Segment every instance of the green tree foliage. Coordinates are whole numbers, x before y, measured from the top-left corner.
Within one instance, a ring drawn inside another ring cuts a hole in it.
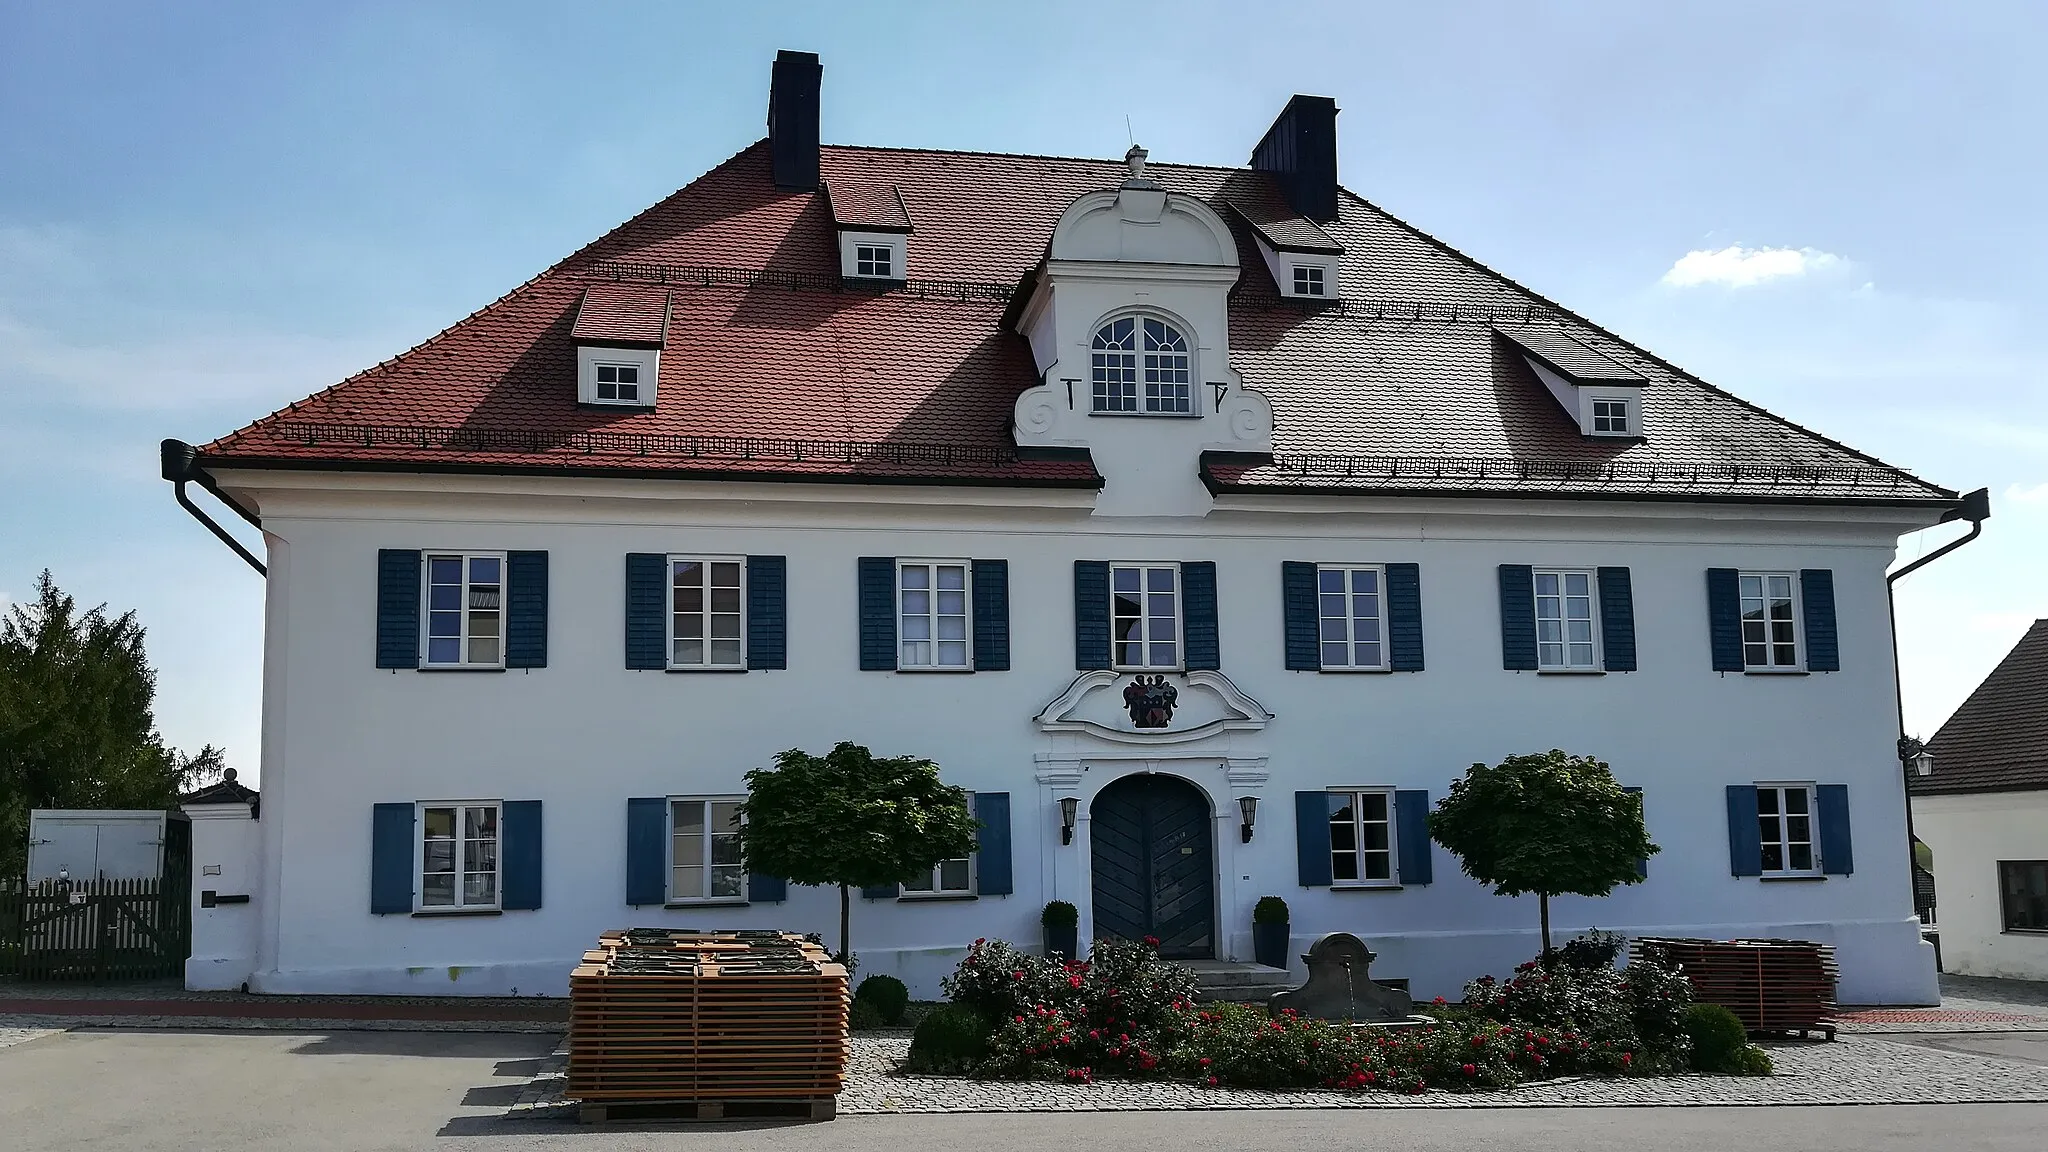
[[[156,677],[146,661],[143,630],[132,611],[111,618],[104,605],[82,612],[45,571],[38,581],[35,602],[14,605],[0,621],[0,875],[19,876],[24,868],[29,811],[38,808],[162,808],[175,803],[179,793],[218,778],[224,766],[223,752],[209,745],[189,757],[165,746],[155,727],[152,708]]]
[[[1640,796],[1624,791],[1615,781],[1606,763],[1553,749],[1547,753],[1510,756],[1494,767],[1475,763],[1428,818],[1431,836],[1460,859],[1464,872],[1503,895],[1539,894],[1544,956],[1551,954],[1548,899],[1565,893],[1604,897],[1617,885],[1639,883],[1638,862],[1661,850],[1647,839]]]
[[[917,757],[877,757],[862,746],[843,741],[821,758],[793,748],[778,755],[775,767],[747,772],[748,798],[740,805],[742,858],[748,870],[807,885],[836,885],[840,890],[840,957],[849,957],[850,888],[901,884],[947,859],[962,857],[975,850],[978,824],[969,813],[966,790],[941,783],[937,764]]]

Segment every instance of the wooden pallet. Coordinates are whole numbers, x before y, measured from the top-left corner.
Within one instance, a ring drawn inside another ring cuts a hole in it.
[[[599,1124],[617,1121],[680,1121],[709,1122],[740,1119],[790,1118],[827,1122],[836,1118],[836,1097],[831,1095],[809,1097],[744,1099],[645,1100],[586,1102],[579,1105],[579,1120],[586,1124]]]
[[[822,948],[798,936],[777,933],[625,930],[605,933],[571,975],[570,1054],[566,1094],[586,1105],[659,1103],[677,1110],[735,1102],[780,1106],[831,1098],[842,1088],[847,1056],[848,978],[843,966],[832,963]]]
[[[1715,940],[1642,938],[1630,942],[1631,960],[1654,954],[1678,965],[1692,984],[1696,1000],[1728,1007],[1751,1033],[1810,1035],[1817,1031],[1831,1040],[1836,1036],[1834,993],[1839,973],[1831,947],[1812,942],[1779,940]]]

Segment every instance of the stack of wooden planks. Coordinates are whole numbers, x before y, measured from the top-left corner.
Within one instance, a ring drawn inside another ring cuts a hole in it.
[[[625,1105],[675,1107],[705,1119],[724,1117],[733,1105],[782,1105],[816,1118],[830,1118],[843,1078],[847,1049],[848,975],[822,948],[797,935],[763,931],[683,932],[661,928],[605,932],[570,975],[571,1016],[567,1095],[582,1102],[585,1120],[602,1120]]]
[[[1818,1031],[1834,1038],[1834,998],[1838,971],[1832,947],[1813,942],[1786,940],[1712,940],[1645,937],[1630,942],[1631,960],[1653,954],[1679,966],[1691,983],[1697,1000],[1728,1007],[1752,1033],[1808,1033]]]

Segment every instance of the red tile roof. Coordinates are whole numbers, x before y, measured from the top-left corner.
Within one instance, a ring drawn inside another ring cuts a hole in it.
[[[425,344],[203,447],[201,464],[754,475],[829,480],[946,480],[990,484],[1094,484],[1086,463],[1018,460],[1009,440],[1012,401],[1035,377],[1025,340],[1001,323],[1018,286],[1043,257],[1058,216],[1081,193],[1115,186],[1127,172],[1118,161],[826,146],[820,170],[828,188],[892,187],[916,229],[915,278],[887,293],[840,285],[833,210],[826,195],[776,189],[764,142],[751,147]],[[1147,176],[1234,213],[1243,272],[1231,302],[1232,364],[1275,408],[1274,462],[1210,467],[1208,481],[1217,489],[1642,495],[1700,498],[1947,500],[1955,495],[1731,397],[1545,300],[1347,193],[1326,233],[1342,246],[1339,302],[1309,305],[1279,298],[1244,221],[1274,216],[1277,191],[1263,172],[1155,164]],[[671,299],[657,410],[627,412],[578,408],[573,365],[579,305],[593,289]],[[1493,326],[1538,323],[1645,380],[1645,441],[1625,444],[1585,438]]]
[[[2038,619],[2005,657],[1927,743],[1934,758],[1934,770],[1928,777],[1908,776],[1909,789],[1914,795],[2039,790],[2048,789],[2048,619]]]
[[[594,284],[585,290],[571,333],[572,343],[645,345],[658,347],[664,342],[669,318],[670,295],[667,291],[634,285]]]
[[[877,231],[912,232],[912,221],[905,208],[899,191],[895,185],[851,180],[833,180],[826,185],[826,195],[835,225],[840,228]]]

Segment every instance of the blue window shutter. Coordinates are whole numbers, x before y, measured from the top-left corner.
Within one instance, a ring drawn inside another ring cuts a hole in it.
[[[1395,794],[1395,808],[1399,877],[1401,885],[1427,885],[1433,882],[1433,869],[1431,841],[1427,825],[1430,799],[1427,790],[1397,790]]]
[[[1332,883],[1329,794],[1323,791],[1297,791],[1295,795],[1296,805],[1296,831],[1298,862],[1298,882],[1303,887],[1329,887]]]
[[[777,556],[750,556],[746,558],[747,666],[754,670],[781,670],[786,668],[786,557]]]
[[[869,900],[891,900],[897,898],[899,890],[897,885],[864,886],[860,891],[862,899]]]
[[[858,563],[859,663],[860,670],[893,670],[897,668],[896,597],[896,559],[889,557],[860,557]]]
[[[1647,878],[1647,857],[1636,861],[1636,870],[1639,877]],[[1636,796],[1640,799],[1642,792],[1641,787],[1625,786],[1622,791]]]
[[[1761,842],[1756,787],[1752,785],[1728,785],[1726,795],[1731,874],[1740,877],[1761,875]]]
[[[626,904],[634,906],[665,904],[667,895],[666,875],[667,855],[665,847],[668,831],[667,799],[660,797],[628,798],[627,805],[626,867]]]
[[[1725,672],[1741,672],[1745,667],[1741,632],[1739,574],[1736,569],[1712,568],[1706,572],[1708,610],[1713,670]],[[1753,825],[1755,813],[1752,807],[1750,820]],[[1753,827],[1750,834],[1757,835],[1757,830]]]
[[[638,670],[663,670],[668,666],[665,582],[667,563],[663,554],[632,553],[626,556],[625,629],[625,667]]]
[[[1075,668],[1080,671],[1111,668],[1111,641],[1109,565],[1106,561],[1090,561],[1076,560],[1074,567],[1075,630]]]
[[[542,907],[543,873],[542,802],[538,800],[506,801],[501,805],[502,907],[506,910],[530,910]]]
[[[373,828],[370,911],[374,914],[405,914],[413,911],[413,895],[415,804],[407,803],[378,803],[373,806]]]
[[[507,554],[506,619],[506,663],[508,668],[545,668],[548,656],[549,556],[548,551],[512,551]]]
[[[1503,565],[1498,570],[1502,640],[1503,669],[1536,671],[1538,663],[1532,568],[1526,565]]]
[[[1630,569],[1626,567],[1598,567],[1597,573],[1604,667],[1609,672],[1637,671],[1637,658]]]
[[[1853,859],[1847,785],[1823,784],[1816,787],[1820,855],[1823,873],[1829,875],[1847,875],[1853,873]]]
[[[1285,667],[1289,670],[1314,671],[1321,669],[1319,639],[1320,622],[1318,606],[1317,565],[1308,562],[1286,561],[1282,564],[1282,588],[1285,653]]]
[[[771,903],[782,902],[787,899],[787,881],[782,878],[759,873],[750,872],[748,876],[747,898],[750,903]]]
[[[1810,671],[1838,671],[1840,667],[1832,569],[1807,569],[1800,572],[1801,592],[1806,644],[1806,668]]]
[[[974,816],[983,825],[978,833],[977,890],[981,895],[1007,895],[1013,892],[1010,805],[1010,794],[1006,792],[976,792],[973,796]]]
[[[1006,671],[1010,669],[1010,620],[1007,561],[1002,559],[972,560],[974,667],[976,671]]]
[[[1394,563],[1385,565],[1390,668],[1395,671],[1422,671],[1424,667],[1424,652],[1419,583],[1419,566],[1414,563]]]
[[[378,555],[377,624],[376,629],[376,668],[417,668],[419,664],[421,577],[421,552],[417,550],[381,549]]]
[[[1216,567],[1212,561],[1183,562],[1181,566],[1185,644],[1185,667],[1188,671],[1220,669],[1220,641],[1217,598]]]

